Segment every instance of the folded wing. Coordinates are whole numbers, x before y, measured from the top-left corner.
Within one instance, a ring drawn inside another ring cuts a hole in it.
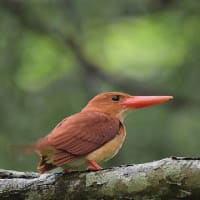
[[[82,112],[71,116],[65,119],[54,128],[51,133],[47,136],[49,144],[55,149],[55,153],[53,157],[53,164],[58,166],[68,162],[79,158],[97,149],[107,142],[114,138],[118,134],[119,130],[120,124],[119,120],[108,115],[103,113],[97,112]]]

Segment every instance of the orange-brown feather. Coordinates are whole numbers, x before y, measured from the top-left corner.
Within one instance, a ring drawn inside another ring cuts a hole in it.
[[[120,124],[120,128],[118,133],[113,139],[109,141],[105,144],[101,146],[101,147],[90,153],[86,156],[86,159],[91,160],[98,162],[105,161],[110,159],[116,155],[120,149],[122,145],[126,135],[126,131],[124,126],[122,125],[124,124]]]
[[[173,97],[168,96],[146,97],[129,96],[129,94],[118,92],[106,92],[98,95],[91,99],[81,112],[64,119],[53,129],[49,135],[39,141],[34,145],[28,148],[28,150],[34,150],[38,152],[41,158],[38,168],[42,173],[57,166],[66,167],[72,169],[82,169],[82,166],[88,167],[88,162],[96,169],[100,168],[95,161],[99,161],[108,159],[114,156],[118,151],[122,144],[126,134],[125,129],[122,123],[125,116],[130,109],[153,105],[166,101]]]
[[[120,126],[120,121],[116,118],[114,118],[106,114],[98,112],[88,112],[84,111],[71,116],[65,119],[53,129],[51,133],[46,137],[38,141],[35,146],[39,152],[43,155],[48,151],[46,150],[52,149],[52,157],[48,159],[52,159],[52,164],[56,166],[60,166],[66,163],[80,158],[97,149],[106,143],[111,140],[118,134]],[[41,162],[44,163],[44,158]]]

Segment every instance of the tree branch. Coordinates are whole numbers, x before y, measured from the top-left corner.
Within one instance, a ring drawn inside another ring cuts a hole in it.
[[[69,200],[78,199],[135,199],[139,200],[148,199],[170,199],[177,200],[175,199],[200,200],[200,159],[176,158],[167,158],[165,159],[144,164],[130,165],[107,169],[95,172],[90,172],[86,171],[82,172],[75,172],[67,174],[59,173],[55,173],[39,175],[39,174],[31,172],[18,172],[14,171],[0,170],[0,200],[23,199],[30,200],[34,199],[41,200],[60,199],[58,200],[71,199]]]

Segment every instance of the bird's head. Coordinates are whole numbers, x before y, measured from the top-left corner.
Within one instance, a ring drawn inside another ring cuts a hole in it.
[[[120,92],[104,92],[106,93],[101,93],[96,96],[90,100],[86,106],[84,107],[82,111],[94,111],[106,113],[114,117],[118,117],[122,122],[127,112],[128,111],[132,109],[141,108],[158,104],[169,100],[174,98],[171,96],[132,96],[128,94]]]

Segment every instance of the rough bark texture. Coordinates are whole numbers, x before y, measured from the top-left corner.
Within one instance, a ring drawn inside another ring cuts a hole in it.
[[[39,175],[40,174],[29,172],[21,172],[4,170],[0,170],[0,200],[20,200],[24,199],[29,200],[51,200],[86,199],[123,199],[146,200],[155,200],[164,199],[168,200],[172,199],[174,200],[179,199],[196,200],[200,200],[200,160],[197,158],[168,158],[158,161],[142,164],[124,166],[93,172],[75,172],[67,174],[59,173],[55,173]]]

